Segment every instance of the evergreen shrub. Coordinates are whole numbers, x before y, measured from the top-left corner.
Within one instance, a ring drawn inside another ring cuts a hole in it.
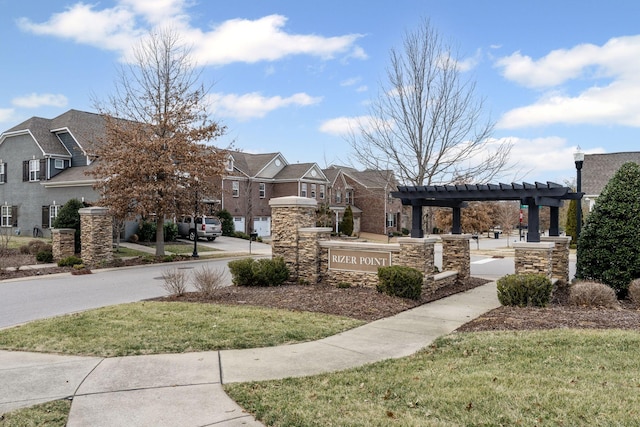
[[[514,306],[525,307],[529,306],[540,307],[546,306],[550,301],[553,288],[552,282],[545,276],[541,274],[512,274],[504,276],[497,281],[498,297],[501,304],[505,306]]]
[[[278,286],[284,284],[289,277],[289,271],[282,257],[277,257],[270,259],[259,259],[247,258],[239,260],[235,260],[227,263],[232,276],[232,281],[235,286],[257,286],[261,287]]]
[[[405,266],[390,266],[378,268],[378,283],[376,286],[377,291],[383,293],[393,296],[418,300],[421,296],[423,281],[423,274],[419,270]]]
[[[69,266],[73,266],[83,264],[83,262],[81,258],[74,256],[69,256],[58,261],[57,263],[59,267]]]

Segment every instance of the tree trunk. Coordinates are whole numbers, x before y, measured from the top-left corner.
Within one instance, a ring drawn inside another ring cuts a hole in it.
[[[156,256],[164,256],[164,215],[158,215],[156,218]]]

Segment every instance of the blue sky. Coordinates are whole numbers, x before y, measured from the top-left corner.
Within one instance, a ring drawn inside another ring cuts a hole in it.
[[[511,161],[518,173],[508,172],[500,181],[563,181],[575,177],[572,154],[578,145],[587,153],[637,151],[640,121],[640,3],[636,0],[576,0],[562,1],[464,0],[325,1],[93,0],[89,2],[60,0],[0,1],[0,51],[3,59],[0,73],[0,132],[32,116],[53,117],[71,108],[95,112],[93,99],[106,99],[113,91],[118,67],[142,35],[155,26],[173,26],[191,45],[205,84],[213,84],[211,91],[215,118],[228,127],[228,134],[216,143],[222,147],[233,141],[236,148],[253,153],[282,152],[289,162],[316,162],[322,166],[347,162],[350,150],[343,135],[350,120],[367,115],[367,105],[381,86],[391,47],[400,49],[403,36],[427,18],[440,34],[456,46],[468,69],[464,74],[477,81],[477,94],[485,98],[487,112],[497,124],[493,137],[513,142]]]

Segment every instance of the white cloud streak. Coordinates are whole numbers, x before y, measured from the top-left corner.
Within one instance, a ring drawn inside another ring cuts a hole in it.
[[[530,105],[517,108],[507,112],[499,119],[498,128],[508,129],[557,124],[581,124],[616,125],[640,127],[640,36],[613,38],[603,45],[583,44],[567,49],[555,50],[537,60],[518,52],[498,60],[495,65],[501,70],[504,77],[526,87],[545,90],[537,101]],[[570,86],[581,86],[574,93],[570,93]]]
[[[42,94],[32,93],[30,94],[12,99],[12,104],[15,106],[25,108],[36,108],[44,106],[65,107],[68,103],[68,99],[64,95],[58,94]]]
[[[219,93],[210,95],[209,102],[216,114],[224,117],[228,117],[243,121],[255,118],[260,118],[264,117],[269,113],[278,109],[294,106],[300,107],[313,105],[321,102],[322,97],[313,97],[304,93],[298,93],[285,98],[278,96],[266,97],[256,92],[241,95],[233,94],[223,94]]]

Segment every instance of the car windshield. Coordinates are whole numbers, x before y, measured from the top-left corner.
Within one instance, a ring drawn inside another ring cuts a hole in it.
[[[218,219],[214,218],[205,218],[205,223],[208,224],[218,225],[220,223]]]

